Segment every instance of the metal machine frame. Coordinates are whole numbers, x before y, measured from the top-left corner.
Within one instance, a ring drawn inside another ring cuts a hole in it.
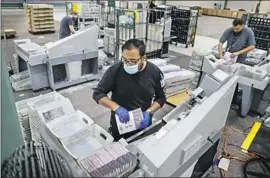
[[[49,84],[52,89],[55,90],[77,84],[93,80],[95,80],[99,79],[98,70],[98,65],[96,65],[95,73],[91,74],[84,75],[77,79],[68,81],[58,82],[59,83],[54,82],[53,67],[54,66],[62,64],[65,64],[70,62],[81,61],[82,59],[95,60],[97,61],[98,55],[98,51],[94,51],[96,52],[90,52],[85,54],[73,55],[66,57],[61,57],[53,59],[47,60],[47,71],[49,80]]]
[[[50,86],[54,90],[89,81],[99,79],[98,68],[98,27],[94,25],[93,27],[87,28],[83,30],[79,31],[75,34],[55,42],[46,43],[44,47],[32,42],[28,39],[18,40],[14,40],[15,46],[15,53],[14,58],[16,62],[17,70],[19,72],[23,71],[28,69],[29,71],[32,83],[32,89],[35,91]],[[87,60],[91,60],[91,64],[87,65],[82,65],[82,69],[86,69],[88,67],[90,71],[78,78],[70,80],[64,80],[60,82],[54,82],[55,75],[54,77],[53,67],[57,65],[66,64],[71,62],[80,61],[85,61]],[[91,43],[86,46],[84,44],[88,42],[89,39]],[[96,37],[94,33],[96,33]]]

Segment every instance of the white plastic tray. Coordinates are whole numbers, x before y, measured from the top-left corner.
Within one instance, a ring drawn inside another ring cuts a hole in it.
[[[37,122],[38,116],[38,114],[36,110],[36,107],[40,107],[43,105],[45,105],[52,102],[58,101],[65,98],[65,97],[60,94],[56,92],[52,92],[44,95],[41,95],[37,97],[29,99],[27,102],[28,111],[31,134],[32,140],[37,143],[39,143],[42,141],[38,126]]]
[[[36,108],[38,115],[39,119],[46,124],[47,123],[56,119],[59,117],[73,113],[75,111],[69,99],[68,98],[64,98],[64,99],[54,102],[46,104]]]
[[[87,115],[82,112],[78,110],[68,115],[66,115],[59,117],[54,120],[47,123],[46,125],[53,134],[58,138],[63,138],[74,134],[81,130],[94,124],[94,121],[87,116]]]
[[[63,146],[66,150],[73,158],[77,159],[81,159],[86,157],[90,155],[95,151],[113,142],[113,137],[107,132],[99,126],[95,124],[92,125],[92,126],[85,129],[81,130],[75,134],[71,135],[71,136],[60,139],[61,142]]]

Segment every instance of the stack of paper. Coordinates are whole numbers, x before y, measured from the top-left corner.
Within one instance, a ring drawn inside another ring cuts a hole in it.
[[[167,64],[167,61],[163,59],[157,58],[153,59],[149,59],[148,62],[150,62],[156,65],[157,66],[162,66]]]
[[[249,52],[248,51],[247,57],[250,58],[260,59],[263,60],[261,59],[266,58],[268,52],[265,50],[257,49],[255,49],[253,50]]]
[[[166,82],[166,87],[165,89],[166,95],[170,95],[178,92],[183,92],[189,89],[192,81],[194,79],[195,75],[195,73],[191,71],[182,69],[184,70],[173,72],[172,72],[164,74],[164,78]]]
[[[12,86],[15,91],[19,91],[28,90],[32,88],[32,82],[30,77],[27,77],[29,78],[25,78],[17,81],[12,82]]]
[[[129,112],[129,121],[126,123],[122,123],[117,115],[115,115],[117,125],[119,133],[122,134],[137,130],[138,128],[139,130],[140,122],[142,121],[143,117],[142,110],[140,108],[130,111]]]
[[[20,124],[21,129],[24,142],[26,143],[31,141],[32,140],[31,135],[30,125],[29,120],[28,109],[27,104],[27,100],[23,100],[15,103],[17,111],[18,117]]]
[[[203,63],[204,57],[209,55],[212,54],[208,51],[200,50],[194,50],[192,53],[191,59],[190,61],[189,68],[196,71],[201,71],[201,70]]]
[[[262,60],[261,59],[253,58],[246,58],[245,60],[245,64],[250,65],[255,65],[259,64]]]
[[[224,59],[230,62],[232,63],[230,64],[236,63],[238,56],[236,56],[232,57],[232,53],[228,52],[225,52],[224,57]]]
[[[29,72],[30,71],[26,70],[25,71],[17,73],[11,76],[10,77],[10,81],[12,82],[16,82],[23,79],[31,77],[30,76]]]
[[[180,66],[175,65],[171,64],[165,64],[167,65],[158,66],[163,73],[165,73],[179,71],[181,70]]]
[[[92,155],[82,159],[78,161],[79,165],[92,177],[120,177],[124,174],[130,171],[130,173],[131,173],[137,164],[137,160],[135,155],[131,154],[127,149],[120,144],[118,143],[114,143],[93,153]]]

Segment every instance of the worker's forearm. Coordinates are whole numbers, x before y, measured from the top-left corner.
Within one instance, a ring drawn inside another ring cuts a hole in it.
[[[218,47],[219,57],[223,55],[223,44],[219,42]]]
[[[160,105],[159,103],[155,101],[150,107],[150,108],[147,109],[152,111],[150,112],[155,112],[162,107]]]
[[[76,32],[74,28],[74,26],[70,25],[69,28],[72,34],[74,34]]]
[[[115,111],[119,106],[119,105],[107,97],[102,97],[104,98],[99,99],[98,103],[107,108],[113,111]]]
[[[237,52],[238,54],[239,55],[247,53],[253,50],[254,48],[255,50],[255,46],[253,45],[251,46],[249,46]]]

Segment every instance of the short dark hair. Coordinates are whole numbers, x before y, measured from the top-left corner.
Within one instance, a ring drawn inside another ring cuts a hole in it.
[[[141,57],[145,55],[145,49],[146,51],[145,47],[146,49],[144,42],[142,40],[134,39],[129,39],[122,47],[122,51],[126,50],[124,49],[130,50],[135,48],[138,49]]]
[[[78,13],[74,11],[73,11],[69,14],[74,15],[78,15]]]
[[[233,24],[232,22],[233,26],[241,25],[245,24],[244,23],[242,19],[237,19],[233,20]]]

